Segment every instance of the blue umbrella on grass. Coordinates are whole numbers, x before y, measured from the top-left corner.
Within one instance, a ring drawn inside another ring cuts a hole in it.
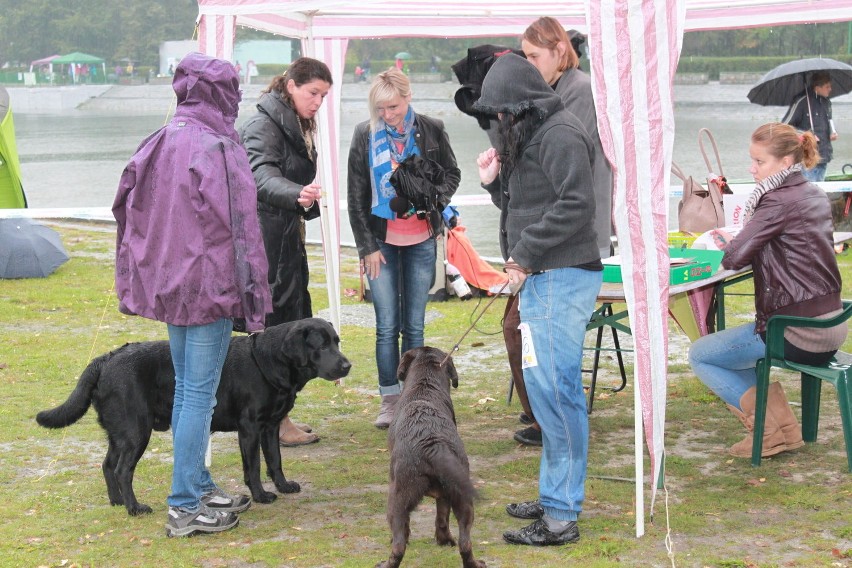
[[[47,277],[70,258],[62,245],[60,236],[56,231],[26,218],[13,218],[9,219],[0,219],[0,278],[9,279],[22,278]]]

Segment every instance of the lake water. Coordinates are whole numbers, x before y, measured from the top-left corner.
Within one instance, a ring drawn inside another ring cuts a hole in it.
[[[143,138],[163,124],[170,106],[165,100],[162,114],[135,113],[130,100],[126,112],[78,109],[52,114],[14,114],[24,185],[30,207],[102,207],[111,205],[120,175],[126,162]],[[706,171],[695,136],[701,127],[709,127],[717,139],[725,173],[729,179],[749,179],[748,142],[750,134],[759,124],[779,118],[785,109],[778,107],[762,107],[748,103],[744,96],[749,86],[709,84],[697,86],[684,85],[675,87],[676,138],[673,158],[687,173],[701,178]],[[415,85],[413,106],[419,112],[443,119],[463,175],[458,195],[485,195],[479,186],[475,163],[476,155],[488,146],[487,139],[473,119],[460,113],[447,95],[455,89],[452,85],[435,86]],[[490,205],[461,207],[461,218],[476,249],[484,256],[500,256],[496,240],[498,210]],[[344,85],[341,118],[341,199],[345,200],[346,158],[354,126],[367,117],[365,86]],[[840,133],[830,171],[839,171],[843,164],[852,161],[852,95],[833,99],[834,119]],[[341,219],[341,236],[344,243],[353,241],[345,213]],[[320,239],[319,222],[308,223],[308,238]],[[250,115],[252,104],[246,104],[238,125]],[[245,102],[251,103],[250,92]]]

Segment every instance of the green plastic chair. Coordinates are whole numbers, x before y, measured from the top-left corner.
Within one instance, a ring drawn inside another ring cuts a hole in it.
[[[839,351],[830,363],[818,367],[791,362],[784,359],[784,328],[789,327],[804,327],[825,328],[837,325],[852,317],[852,301],[844,300],[842,312],[833,318],[822,320],[812,318],[777,315],[769,318],[767,325],[765,358],[758,361],[756,366],[757,378],[755,419],[753,437],[752,466],[760,466],[768,394],[770,370],[774,367],[801,372],[802,414],[802,431],[804,442],[815,442],[818,428],[822,380],[829,382],[836,386],[849,469],[852,474],[852,355]]]

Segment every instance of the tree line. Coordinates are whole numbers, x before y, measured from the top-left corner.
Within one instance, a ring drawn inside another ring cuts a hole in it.
[[[25,66],[30,62],[51,55],[81,51],[115,62],[128,58],[139,65],[156,65],[159,57],[159,46],[163,41],[195,38],[195,22],[198,12],[197,1],[191,0],[0,0],[0,65]],[[849,50],[849,25],[845,23],[814,24],[733,30],[692,32],[685,34],[682,56],[726,57],[805,56],[844,54]],[[416,59],[428,61],[434,56],[448,65],[464,57],[469,47],[485,43],[518,47],[518,37],[499,38],[390,38],[378,40],[352,40],[349,45],[347,59],[351,64],[366,59],[389,60],[399,51],[406,51]],[[271,35],[239,27],[236,40],[266,38]]]

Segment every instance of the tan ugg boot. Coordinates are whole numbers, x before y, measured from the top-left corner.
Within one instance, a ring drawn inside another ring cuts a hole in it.
[[[801,428],[794,413],[793,412],[785,395],[782,385],[778,382],[774,382],[769,385],[768,393],[767,414],[771,414],[781,429],[784,436],[785,450],[790,450],[802,447],[804,444]]]
[[[400,396],[398,393],[393,395],[383,395],[381,404],[379,414],[374,424],[377,428],[384,429],[388,428],[393,419],[396,406]]]
[[[741,410],[729,405],[727,406],[731,411],[745,426],[749,433],[745,438],[731,447],[728,452],[735,457],[748,458],[752,457],[753,441],[754,418],[756,403],[756,387],[752,387],[743,394],[740,400]],[[775,455],[787,449],[782,431],[772,414],[767,409],[761,454],[762,458]]]
[[[319,441],[319,437],[315,434],[306,432],[299,428],[290,420],[289,416],[285,416],[279,426],[279,444],[283,447],[292,447],[310,444]]]

